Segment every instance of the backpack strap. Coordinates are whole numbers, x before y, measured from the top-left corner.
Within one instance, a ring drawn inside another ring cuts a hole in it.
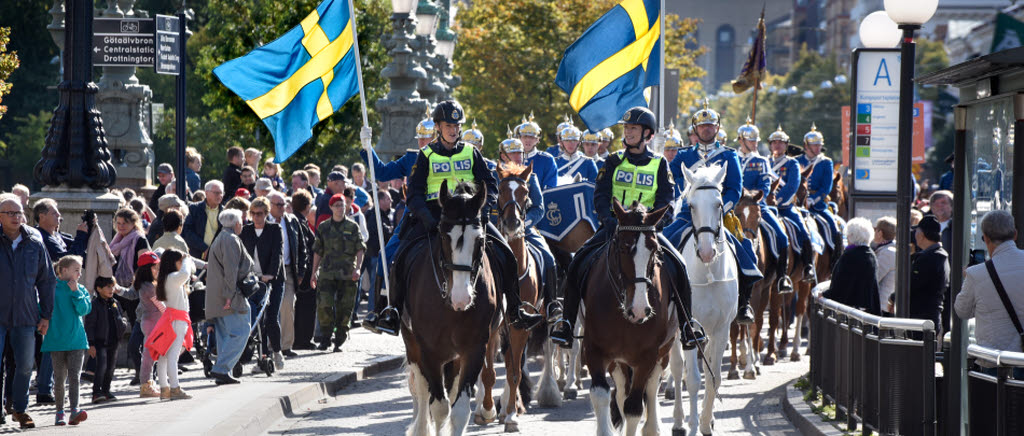
[[[987,270],[999,296],[1008,314],[1020,337],[1022,350],[1024,350],[1024,330],[1008,295],[995,269],[993,261],[990,259],[985,262]]]

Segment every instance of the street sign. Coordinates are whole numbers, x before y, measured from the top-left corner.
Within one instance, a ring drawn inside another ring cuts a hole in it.
[[[156,51],[155,68],[157,74],[177,75],[181,73],[180,39],[179,18],[174,16],[156,15],[155,21],[156,25]]]
[[[149,67],[154,65],[155,59],[155,24],[152,18],[94,18],[93,29],[93,53],[92,60],[94,66],[136,66]]]

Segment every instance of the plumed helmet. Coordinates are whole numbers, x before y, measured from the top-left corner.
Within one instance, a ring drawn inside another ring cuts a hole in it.
[[[782,129],[780,124],[777,128],[777,130],[771,133],[768,138],[768,142],[781,141],[788,143],[791,138]]]
[[[723,145],[725,145],[728,141],[728,136],[726,132],[726,129],[722,128],[718,131],[716,138],[719,143]]]
[[[720,115],[714,110],[709,108],[709,100],[705,97],[704,103],[704,107],[693,114],[691,118],[691,125],[696,126],[710,124],[721,125],[721,120]]]
[[[609,141],[609,142],[614,140],[614,135],[613,131],[609,128],[604,129],[599,132],[600,137],[599,141]]]
[[[618,124],[632,124],[641,125],[651,130],[652,133],[657,131],[657,125],[654,113],[646,107],[638,106],[627,110]]]
[[[472,124],[472,128],[464,132],[462,136],[462,141],[469,143],[473,145],[478,148],[483,146],[484,141],[484,137],[481,131],[478,130],[476,121],[474,120]]]
[[[569,125],[561,130],[559,133],[560,140],[577,141],[581,139],[582,134],[579,129],[572,125]]]
[[[572,119],[567,115],[563,114],[563,121],[557,126],[555,130],[557,139],[562,140],[562,133],[566,128],[574,126]]]
[[[427,118],[418,123],[416,130],[416,135],[415,135],[417,139],[433,139],[435,136],[435,122],[431,119]]]
[[[684,143],[679,131],[673,127],[666,133],[668,134],[665,145],[665,150],[674,149],[678,149],[684,147]]]
[[[432,119],[435,124],[443,121],[444,122],[461,125],[465,123],[465,113],[461,105],[456,100],[446,100],[437,104],[432,113]]]
[[[687,129],[687,135],[695,135],[694,125],[693,127],[692,123]]]
[[[752,124],[752,120],[748,117],[745,124],[740,126],[737,131],[738,137],[749,141],[753,141],[757,142],[760,141],[760,134],[759,130],[756,126]]]
[[[508,138],[502,141],[500,145],[501,151],[506,154],[513,153],[521,153],[525,151],[523,143],[518,139],[514,137],[511,129],[507,127],[507,134]]]
[[[581,142],[586,143],[597,143],[602,140],[602,136],[600,132],[594,132],[587,130],[582,133]]]
[[[805,145],[824,145],[824,138],[822,134],[817,130],[816,126],[813,122],[812,125],[811,130],[805,134],[803,139]]]
[[[531,112],[528,118],[524,116],[521,123],[515,130],[515,134],[518,136],[525,136],[540,137],[541,129],[539,125],[534,120],[534,114]]]

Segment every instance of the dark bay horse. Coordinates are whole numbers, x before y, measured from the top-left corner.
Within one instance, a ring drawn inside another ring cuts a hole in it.
[[[836,203],[837,207],[836,214],[847,222],[850,218],[848,208],[848,194],[847,187],[844,181],[844,173],[847,169],[841,166],[836,169],[833,178],[833,186],[829,196],[830,200]]]
[[[760,349],[757,343],[760,339],[760,333],[764,319],[763,314],[772,293],[776,291],[776,262],[770,254],[771,248],[767,246],[768,240],[764,235],[760,224],[762,215],[759,203],[764,194],[759,191],[755,193],[744,189],[741,197],[735,207],[736,214],[740,221],[744,237],[752,241],[758,261],[758,267],[764,277],[753,286],[750,303],[754,310],[754,325],[745,326],[733,321],[730,330],[731,353],[728,379],[733,380],[741,378],[736,365],[741,364],[744,368],[743,379],[755,379],[757,371],[754,363],[758,358]],[[743,347],[738,348],[738,341]],[[741,356],[736,355],[742,351]]]
[[[678,324],[676,311],[671,297],[674,287],[687,285],[676,282],[662,265],[660,250],[656,235],[656,225],[667,211],[667,207],[648,213],[644,207],[636,203],[626,212],[616,199],[612,204],[619,224],[607,244],[596,253],[584,278],[584,312],[585,334],[583,340],[584,358],[592,378],[590,396],[597,422],[597,435],[614,434],[614,428],[622,425],[621,418],[625,417],[625,435],[635,435],[646,402],[646,422],[643,434],[655,434],[660,421],[657,416],[657,392],[661,375],[668,363],[668,354],[675,339]],[[605,371],[611,372],[616,388],[616,411],[622,411],[621,415],[613,414],[611,392]]]
[[[462,435],[470,417],[470,397],[484,362],[487,345],[496,337],[501,317],[497,297],[496,279],[492,274],[485,249],[485,224],[479,216],[486,200],[486,186],[459,183],[451,194],[446,180],[441,187],[439,199],[442,212],[437,235],[429,235],[409,249],[419,249],[409,255],[421,260],[409,263],[406,304],[403,313],[401,331],[407,354],[410,390],[413,397],[414,415],[409,434],[421,435],[438,433],[450,417],[452,434]]]

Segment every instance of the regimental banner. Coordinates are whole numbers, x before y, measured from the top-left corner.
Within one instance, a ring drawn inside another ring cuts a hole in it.
[[[543,219],[535,226],[540,234],[559,242],[578,224],[582,221],[586,221],[596,230],[598,224],[593,201],[595,185],[590,182],[581,182],[572,184],[549,188],[543,192],[545,213]]]
[[[853,72],[854,76],[853,101],[850,108],[850,123],[853,172],[853,190],[857,193],[880,194],[895,194],[896,190],[899,129],[900,53],[899,49],[857,49],[854,53]]]

